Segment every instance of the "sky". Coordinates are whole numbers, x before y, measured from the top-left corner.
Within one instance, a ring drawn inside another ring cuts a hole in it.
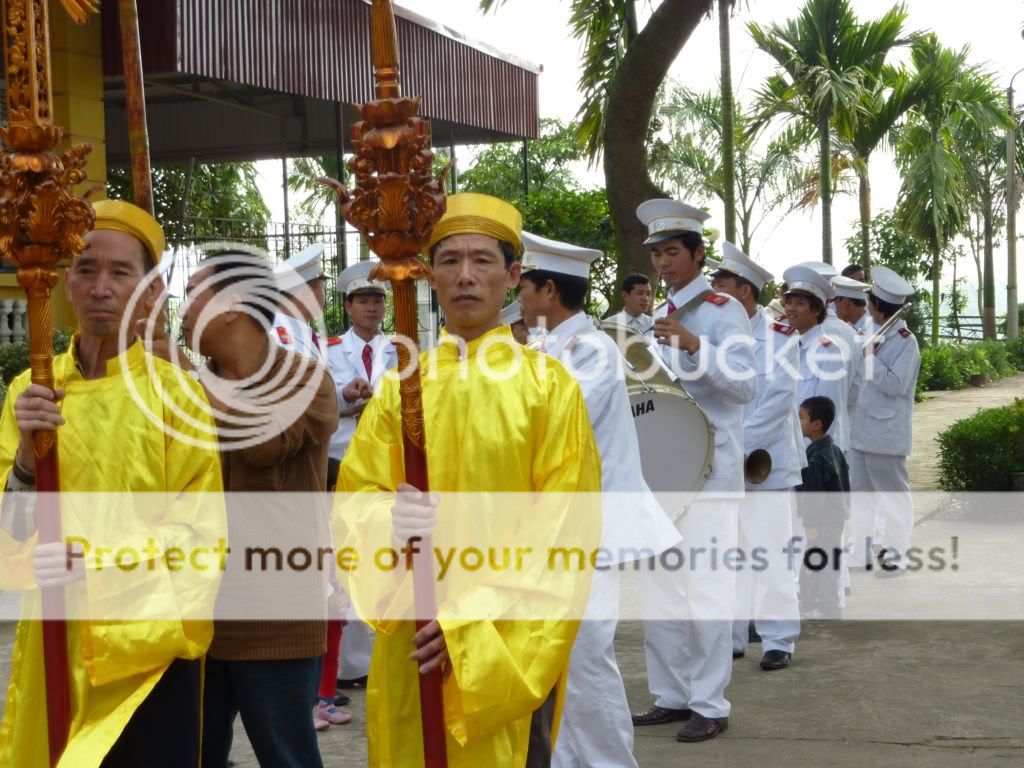
[[[540,82],[540,116],[571,121],[581,101],[577,87],[580,44],[568,34],[569,0],[509,0],[506,6],[486,16],[478,12],[479,0],[400,0],[398,4],[518,57],[543,66]],[[1024,67],[1024,39],[1020,36],[1024,18],[1024,0],[975,0],[967,5],[946,0],[905,0],[910,30],[934,30],[943,44],[955,48],[971,46],[971,61],[991,71],[1000,87],[1008,87],[1012,73]],[[746,102],[774,68],[771,59],[757,51],[746,27],[747,22],[781,23],[800,7],[794,0],[751,0],[741,3],[732,23],[732,74],[738,97]],[[791,263],[820,257],[820,218],[818,213],[790,213],[781,222],[767,220],[755,234],[752,256],[779,274]],[[698,26],[672,68],[671,77],[693,90],[716,90],[719,74],[717,19],[707,19]],[[883,151],[873,155],[871,173],[874,211],[895,206],[900,180],[888,152]],[[836,199],[833,214],[835,264],[840,267],[846,264],[845,239],[853,233],[859,210],[855,194]],[[863,19],[878,17],[894,5],[890,0],[853,0],[855,12]],[[996,252],[997,297],[1001,307],[1005,307],[1006,250],[1003,244]],[[977,282],[973,259],[969,256],[958,264],[958,272],[973,285]],[[579,174],[584,183],[602,185],[603,173],[580,167]],[[713,215],[711,225],[721,227],[722,207],[716,200],[706,200]],[[1024,100],[1024,74],[1016,81],[1017,102]],[[640,3],[641,25],[650,16],[652,4]],[[281,210],[281,204],[268,188],[270,205],[276,216]],[[279,164],[267,167],[271,178],[279,178]]]

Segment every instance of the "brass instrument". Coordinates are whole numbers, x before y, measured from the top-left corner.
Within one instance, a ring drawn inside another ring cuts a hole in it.
[[[862,351],[866,351],[875,344],[880,344],[885,340],[885,335],[911,306],[909,302],[904,304],[881,326],[877,329],[875,333],[868,337],[862,345]]]
[[[772,469],[772,461],[770,453],[764,449],[755,449],[746,456],[744,462],[744,477],[746,481],[751,484],[759,484],[764,482],[768,477]]]

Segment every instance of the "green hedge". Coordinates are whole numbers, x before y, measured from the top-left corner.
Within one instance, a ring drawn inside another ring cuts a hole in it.
[[[962,389],[970,386],[972,376],[986,374],[994,379],[1015,375],[1024,370],[1024,338],[1013,340],[990,340],[957,344],[945,343],[926,347],[921,350],[921,370],[918,380],[918,392]]]
[[[938,436],[939,451],[940,487],[947,491],[1010,491],[1010,473],[1024,472],[1024,400],[1017,399],[1013,405],[1001,408],[981,410],[971,417],[957,421]]]

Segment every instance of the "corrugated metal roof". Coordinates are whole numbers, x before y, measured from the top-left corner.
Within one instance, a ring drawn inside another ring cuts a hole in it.
[[[369,48],[369,3],[365,0],[148,0],[138,3],[145,75],[187,75],[329,102],[360,103],[374,98]],[[422,114],[434,120],[478,130],[481,135],[505,138],[536,138],[539,132],[537,81],[540,68],[468,40],[448,28],[401,8],[396,10],[404,93],[422,97]],[[107,77],[121,76],[116,0],[103,0],[104,66]]]

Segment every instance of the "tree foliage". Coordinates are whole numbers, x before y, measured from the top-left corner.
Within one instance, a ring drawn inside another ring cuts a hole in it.
[[[188,170],[186,166],[168,166],[153,169],[153,186],[156,217],[163,226],[169,241],[187,235],[185,219],[224,219],[245,220],[256,231],[263,231],[270,218],[270,212],[258,188],[256,167],[252,162],[223,164],[196,164],[193,169],[186,209],[182,208],[185,198]],[[110,198],[132,201],[133,195],[130,168],[111,168],[108,174],[107,192]]]
[[[584,153],[574,140],[575,128],[556,121],[544,121],[542,139],[531,143],[529,152],[530,192],[526,195],[522,167],[521,145],[517,143],[492,145],[478,154],[471,168],[460,176],[459,191],[476,192],[496,196],[513,204],[522,212],[524,229],[537,235],[602,251],[605,256],[592,266],[590,310],[599,314],[616,298],[615,282],[617,253],[614,226],[609,212],[607,195],[603,189],[585,189],[574,180],[570,164],[583,160]]]

